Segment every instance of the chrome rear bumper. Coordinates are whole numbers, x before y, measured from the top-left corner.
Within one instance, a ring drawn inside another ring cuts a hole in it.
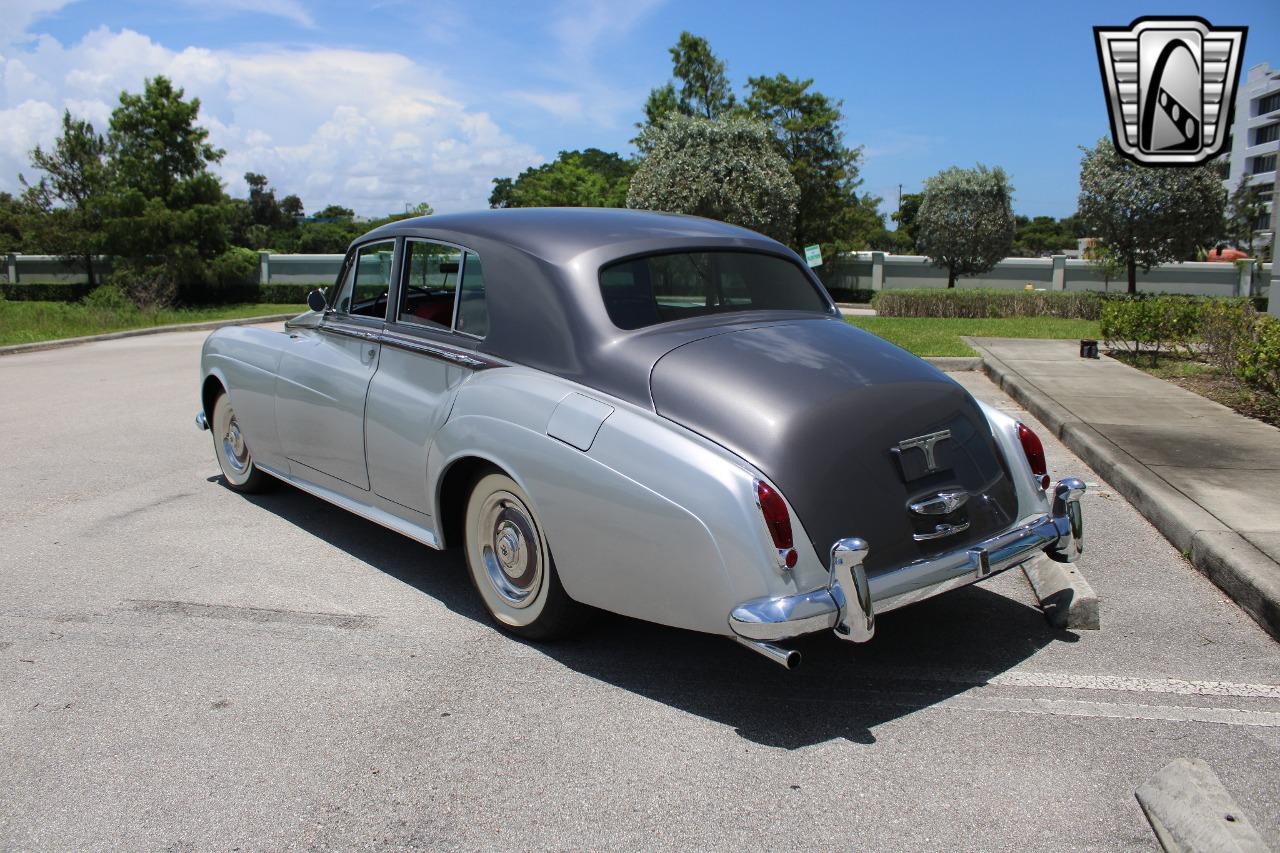
[[[1041,551],[1059,562],[1075,562],[1084,546],[1080,499],[1086,490],[1083,481],[1068,477],[1055,486],[1050,513],[969,547],[868,578],[862,564],[869,550],[867,543],[858,538],[841,539],[831,550],[831,579],[826,587],[792,595],[753,599],[734,608],[728,622],[735,635],[745,640],[769,642],[784,640],[825,629],[833,629],[838,637],[853,642],[866,642],[873,637],[875,616],[988,577],[1029,560]]]

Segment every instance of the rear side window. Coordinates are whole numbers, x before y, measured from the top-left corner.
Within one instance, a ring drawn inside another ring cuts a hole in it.
[[[689,317],[749,310],[791,310],[825,312],[829,310],[828,302],[798,266],[789,260],[761,253],[728,251],[659,254],[632,259],[605,266],[600,273],[600,287],[610,319],[621,329],[633,329]]]
[[[455,331],[482,338],[488,335],[489,321],[486,302],[483,269],[479,256],[473,252],[467,251],[464,258],[457,319]]]

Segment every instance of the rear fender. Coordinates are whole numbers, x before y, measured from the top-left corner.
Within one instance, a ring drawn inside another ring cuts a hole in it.
[[[796,591],[795,574],[782,572],[755,503],[754,482],[758,474],[732,454],[650,413],[617,399],[538,372],[516,368],[477,373],[461,388],[450,419],[436,435],[427,465],[437,502],[443,477],[453,463],[468,456],[486,459],[512,476],[526,492],[541,523],[566,590],[573,599],[606,610],[667,625],[729,635],[726,614],[742,599]],[[545,434],[558,402],[576,392],[612,407],[586,451]],[[793,515],[801,562],[821,579],[804,579],[811,586],[825,584],[826,574]],[[461,512],[461,507],[436,507],[437,512]]]

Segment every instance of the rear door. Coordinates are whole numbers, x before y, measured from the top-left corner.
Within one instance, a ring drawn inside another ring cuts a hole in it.
[[[330,296],[330,309],[315,329],[295,329],[281,362],[277,383],[277,415],[282,447],[295,475],[310,480],[317,471],[363,490],[370,489],[365,450],[364,409],[369,386],[378,366],[395,256],[395,240],[383,240],[360,245],[349,255],[340,278]]]
[[[475,252],[438,241],[410,238],[405,241],[394,304],[384,336],[379,368],[370,386],[366,408],[366,433],[370,479],[375,495],[425,514],[429,512],[431,504],[427,487],[427,459],[432,438],[447,419],[458,385],[471,373],[489,363],[475,348],[488,332],[488,319],[481,260]]]

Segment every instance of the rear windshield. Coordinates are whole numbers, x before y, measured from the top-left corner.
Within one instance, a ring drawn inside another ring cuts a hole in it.
[[[779,257],[758,253],[735,251],[708,251],[662,254],[631,259],[603,267],[600,272],[600,286],[608,313],[614,324],[623,329],[634,329],[683,318],[748,310],[791,310],[825,312],[829,310],[828,302],[796,264]]]

